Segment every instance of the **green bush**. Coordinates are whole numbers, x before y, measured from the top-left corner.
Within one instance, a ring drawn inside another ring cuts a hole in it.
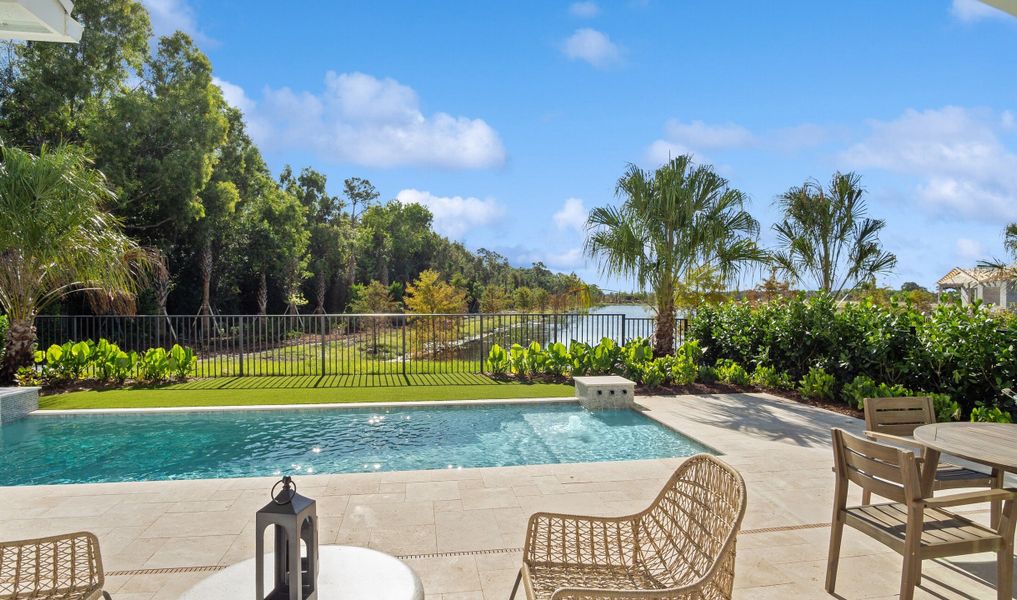
[[[562,342],[556,342],[548,344],[544,352],[546,356],[543,366],[545,373],[555,376],[562,376],[566,374],[571,363],[570,356],[567,348]]]
[[[836,381],[833,375],[828,373],[821,367],[812,367],[799,383],[799,390],[804,397],[813,399],[832,400],[834,395]]]
[[[937,422],[945,422],[958,420],[960,417],[960,405],[945,394],[927,394],[932,398]]]
[[[841,396],[847,404],[859,410],[864,410],[864,398],[882,398],[912,396],[913,392],[898,384],[891,385],[884,383],[877,384],[869,377],[865,375],[858,375],[853,380],[842,387]]]
[[[192,349],[188,347],[183,347],[175,343],[169,352],[168,363],[168,370],[175,375],[177,379],[184,380],[190,375],[196,363],[196,357]]]
[[[522,376],[525,376],[527,371],[526,354],[526,350],[518,343],[514,343],[509,349],[509,367],[512,373]]]
[[[591,375],[607,375],[614,374],[621,358],[621,349],[614,340],[606,337],[592,349],[591,370]]]
[[[45,352],[36,350],[35,361],[42,364],[42,375],[43,379],[66,380],[78,380],[89,366],[93,359],[95,345],[91,340],[75,342],[66,342],[61,345],[53,344]]]
[[[488,357],[486,361],[486,367],[487,371],[494,375],[499,376],[507,374],[510,368],[509,353],[498,344],[493,344],[489,351]]]
[[[164,348],[158,347],[147,350],[140,358],[139,365],[140,378],[145,381],[152,382],[157,382],[162,381],[168,378],[170,371],[169,355]]]
[[[884,384],[949,396],[960,405],[962,416],[968,416],[980,400],[1013,415],[1017,409],[1000,391],[1017,383],[1017,314],[989,310],[982,305],[966,306],[947,301],[942,302],[927,316],[910,304],[894,301],[883,307],[867,302],[838,304],[825,294],[802,295],[753,306],[746,302],[729,302],[721,305],[701,307],[689,324],[689,335],[701,345],[707,365],[726,358],[747,368],[767,365],[799,382],[813,367],[820,367],[835,379],[835,387],[850,386],[859,375]],[[853,398],[863,392],[848,389]]]
[[[706,365],[699,365],[696,378],[700,381],[706,384],[711,384],[717,382],[719,378],[719,376],[716,368]]]
[[[998,407],[994,406],[978,405],[971,411],[971,422],[978,422],[1003,423],[1013,423],[1011,415],[1007,412],[1005,412]]]
[[[658,388],[667,380],[667,362],[666,358],[659,358],[655,360],[646,362],[640,362],[640,374],[639,379],[644,386],[651,390]]]
[[[749,385],[750,381],[749,375],[743,367],[731,359],[722,359],[717,362],[716,367],[717,375],[720,381],[733,385],[744,386]]]
[[[644,338],[636,338],[623,345],[620,352],[623,368],[625,375],[631,379],[638,380],[644,369],[644,365],[653,361],[653,356],[652,349],[648,341]]]
[[[775,367],[764,365],[758,365],[750,376],[750,384],[760,387],[779,390],[790,390],[794,388],[794,384],[789,374],[785,372],[778,372]]]
[[[592,370],[592,360],[593,352],[590,345],[584,342],[572,341],[569,346],[570,367],[572,376],[584,376],[589,374]]]

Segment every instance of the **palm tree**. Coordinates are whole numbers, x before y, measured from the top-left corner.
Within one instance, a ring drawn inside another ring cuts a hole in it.
[[[10,147],[2,147],[0,169],[0,306],[10,319],[0,380],[10,381],[20,366],[31,364],[35,340],[34,319],[41,310],[74,291],[88,291],[104,301],[132,298],[141,268],[147,263],[144,252],[122,232],[120,223],[102,208],[114,198],[101,172],[94,170],[80,152],[68,146],[49,151],[44,147],[38,156]]]
[[[733,188],[708,165],[694,165],[690,154],[673,159],[653,172],[641,170],[633,164],[617,182],[616,195],[624,200],[620,207],[608,206],[594,209],[588,219],[585,249],[588,255],[599,258],[602,272],[634,278],[642,290],[652,289],[656,300],[657,325],[653,343],[655,355],[673,353],[675,346],[675,295],[679,282],[696,269],[709,268],[725,281],[730,281],[745,263],[765,261],[767,254],[756,245],[759,224],[744,208],[746,195]]]
[[[877,274],[889,272],[897,264],[895,255],[882,249],[878,235],[885,225],[885,221],[865,217],[867,210],[859,175],[838,173],[834,174],[828,187],[824,188],[817,180],[807,180],[803,185],[794,187],[778,197],[777,203],[784,213],[783,221],[776,223],[773,227],[777,234],[780,248],[773,256],[774,263],[780,271],[800,284],[810,280],[820,289],[840,299],[863,282],[873,280]]]

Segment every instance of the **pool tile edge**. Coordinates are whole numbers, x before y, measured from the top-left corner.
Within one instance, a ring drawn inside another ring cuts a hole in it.
[[[91,409],[76,409],[54,410],[38,409],[27,415],[33,417],[80,415],[162,413],[197,412],[221,412],[291,410],[386,408],[403,407],[519,404],[529,404],[578,403],[578,398],[562,397],[542,398],[457,400],[417,401],[343,403],[312,403],[257,405],[193,406],[183,407],[121,408]]]

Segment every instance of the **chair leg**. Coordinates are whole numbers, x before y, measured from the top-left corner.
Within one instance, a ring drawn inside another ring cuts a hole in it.
[[[839,556],[841,548],[844,523],[838,514],[831,525],[830,543],[828,557],[827,575],[825,589],[829,594],[833,594],[835,589],[839,563]]]
[[[522,575],[522,569],[520,569],[515,580],[515,582],[508,600],[513,600],[515,597],[519,587],[521,581]]]
[[[914,594],[914,589],[917,584],[917,577],[920,576],[920,560],[919,555],[905,551],[903,558],[902,572],[900,594],[900,600],[913,600]]]
[[[871,493],[868,489],[863,489],[862,493],[861,504],[864,505],[869,505],[871,502]]]
[[[997,554],[997,600],[1011,600],[1012,596],[1014,561],[1012,544],[1008,544],[1007,547],[1000,549]]]
[[[998,500],[990,501],[990,526],[995,529],[999,529],[1002,505],[1002,501]],[[992,471],[993,488],[1003,488],[1004,484],[1004,474],[1002,470],[994,468]]]

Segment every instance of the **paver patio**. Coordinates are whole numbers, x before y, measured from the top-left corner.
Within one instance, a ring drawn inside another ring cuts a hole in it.
[[[681,459],[624,462],[312,476],[298,478],[301,493],[317,499],[322,543],[364,545],[403,557],[422,577],[429,600],[507,599],[519,564],[527,517],[538,510],[610,515],[629,513],[645,507]],[[835,426],[860,432],[862,421],[763,394],[638,398],[647,414],[713,447],[744,476],[748,486],[748,508],[738,542],[736,598],[830,598],[823,590],[833,486],[829,428]],[[273,478],[234,479],[19,487],[0,488],[0,539],[18,539],[86,529],[99,535],[108,578],[107,587],[116,600],[172,599],[219,568],[254,556],[254,512],[266,502]],[[901,557],[849,528],[845,534],[837,593],[844,598],[894,598],[898,591]],[[984,554],[926,563],[917,598],[953,599],[994,597],[994,555]],[[987,522],[989,507],[976,504],[964,514]]]

